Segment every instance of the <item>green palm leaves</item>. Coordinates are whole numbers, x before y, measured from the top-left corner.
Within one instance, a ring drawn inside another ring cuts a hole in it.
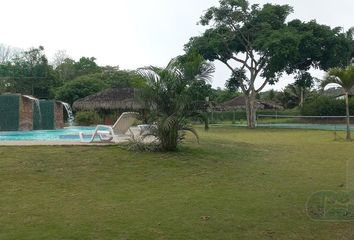
[[[354,84],[354,66],[350,66],[344,69],[342,68],[334,68],[330,69],[327,75],[325,80],[322,83],[322,87],[324,87],[328,85],[329,84],[336,84],[340,86],[344,91],[344,93],[347,92],[349,93],[352,88],[353,88]]]
[[[155,127],[151,129],[150,134],[154,135],[159,141],[160,149],[164,151],[172,151],[176,150],[178,143],[184,139],[187,131],[192,132],[198,139],[198,135],[188,121],[192,117],[199,117],[203,120],[202,114],[196,106],[191,93],[190,86],[196,81],[209,81],[214,70],[214,66],[203,59],[200,55],[194,54],[179,57],[170,61],[166,68],[161,68],[150,66],[139,70],[140,75],[146,80],[148,86],[144,89],[142,98],[150,112],[150,121]]]
[[[347,135],[346,139],[351,142],[350,123],[349,102],[349,95],[351,90],[354,86],[354,66],[349,66],[346,68],[334,68],[330,69],[327,75],[325,80],[321,83],[323,88],[328,85],[331,84],[335,84],[341,87],[342,88],[345,95],[346,105],[346,117],[347,131]]]

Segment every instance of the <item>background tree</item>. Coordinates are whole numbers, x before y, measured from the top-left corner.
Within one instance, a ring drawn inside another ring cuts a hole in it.
[[[59,81],[63,84],[64,83],[68,81],[70,81],[80,76],[88,75],[98,73],[102,73],[105,69],[97,65],[96,60],[94,57],[82,57],[77,61],[67,57],[68,58],[57,60],[59,64],[59,62],[60,61],[62,63],[57,66],[56,65],[55,72],[57,73]],[[59,56],[62,57],[64,56]]]
[[[0,44],[0,64],[5,64],[10,62],[19,54],[20,50],[16,48],[2,44]]]
[[[113,66],[102,67],[98,66],[94,57],[82,57],[77,61],[69,58],[65,51],[62,50],[57,52],[54,58],[53,65],[49,64],[42,46],[24,51],[15,52],[15,48],[8,47],[4,45],[0,45],[0,55],[2,54],[3,61],[0,61],[0,93],[5,92],[11,92],[32,95],[39,98],[53,98],[55,96],[60,100],[66,101],[70,103],[78,99],[110,87],[126,87],[141,88],[145,86],[145,81],[136,71],[126,70],[120,70],[119,67]]]
[[[102,68],[98,66],[96,62],[96,58],[92,57],[88,58],[89,57],[81,57],[78,62],[75,63],[75,66],[77,74],[76,76],[80,76],[90,74],[97,73],[102,71]]]
[[[78,76],[75,65],[75,61],[73,59],[67,58],[62,62],[62,63],[55,68],[55,72],[57,73],[58,79],[61,83],[62,84],[63,84],[68,81],[72,80],[76,77]]]
[[[349,94],[351,90],[354,86],[354,66],[350,66],[346,68],[336,68],[330,69],[326,78],[322,83],[323,88],[329,84],[334,84],[339,85],[342,89],[345,96],[346,112],[346,116],[347,134],[346,139],[351,142],[350,121],[349,100]]]
[[[239,87],[242,91],[246,98],[246,106],[248,126],[254,129],[256,121],[256,95],[262,91],[267,84],[275,84],[279,79],[284,71],[289,74],[301,70],[307,70],[311,67],[326,69],[335,66],[345,66],[353,53],[353,41],[346,33],[342,33],[340,28],[332,29],[328,26],[320,25],[313,21],[306,23],[296,20],[286,23],[286,19],[293,9],[287,5],[278,5],[266,4],[262,7],[255,5],[250,6],[247,0],[220,0],[220,7],[210,7],[202,17],[200,23],[209,27],[202,36],[192,38],[186,46],[186,51],[197,50],[206,59],[212,61],[217,60],[223,63],[231,70],[233,86]],[[258,83],[258,79],[263,79]]]
[[[127,87],[134,88],[141,88],[145,86],[145,80],[135,71],[119,70],[111,68],[110,67],[110,71],[106,71],[90,74],[82,75],[64,83],[59,87],[55,89],[55,95],[56,99],[66,102],[70,104],[79,99],[91,95],[108,88],[120,87],[121,88]]]
[[[292,88],[292,92],[299,98],[299,106],[302,107],[303,107],[305,96],[306,93],[310,91],[310,89],[313,85],[314,84],[314,80],[310,73],[309,73],[305,71],[301,71],[295,78],[295,83],[289,86]]]
[[[282,104],[285,108],[290,109],[297,107],[299,107],[299,106],[301,102],[301,92],[302,90],[298,86],[293,83],[294,84],[288,84],[283,90],[277,97],[277,98]]]
[[[279,92],[278,92],[273,89],[270,90],[261,92],[259,95],[260,95],[260,99],[262,100],[271,101],[277,101],[277,94],[279,94]]]
[[[56,99],[66,102],[70,104],[77,100],[98,92],[108,87],[106,83],[102,79],[100,74],[92,74],[90,75],[85,75],[78,77],[75,79],[66,83],[60,87],[56,89],[55,94]]]
[[[126,87],[137,88],[142,88],[146,85],[145,81],[137,71],[127,70],[120,70],[118,66],[113,67],[111,66],[105,66],[107,67],[103,67],[102,77],[107,84],[111,87],[116,88],[122,88]]]
[[[94,57],[81,57],[78,62],[68,57],[64,58],[66,56],[64,52],[59,52],[59,54],[58,59],[54,60],[59,64],[55,68],[55,72],[56,72],[58,76],[58,80],[63,84],[68,81],[70,81],[80,76],[88,75],[97,73],[101,73],[103,72],[103,68],[97,65],[96,60]]]
[[[211,98],[211,100],[216,102],[217,103],[222,103],[230,100],[236,97],[242,96],[241,95],[241,93],[236,91],[232,91],[228,89],[224,89],[218,88],[212,90],[213,94]]]
[[[52,62],[52,65],[54,69],[55,69],[62,64],[65,63],[66,59],[70,59],[70,57],[67,53],[66,50],[58,50],[54,55]]]
[[[11,87],[14,92],[32,95],[39,98],[47,98],[52,97],[52,93],[51,89],[57,84],[52,66],[49,65],[42,46],[37,47],[39,48],[32,48],[27,51],[23,52],[16,57],[11,64],[7,65],[8,70],[4,75],[12,80]]]

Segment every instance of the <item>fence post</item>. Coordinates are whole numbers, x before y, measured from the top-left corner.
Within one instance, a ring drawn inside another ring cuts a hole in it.
[[[233,109],[233,117],[232,124],[235,124],[236,122],[236,111],[237,110]]]

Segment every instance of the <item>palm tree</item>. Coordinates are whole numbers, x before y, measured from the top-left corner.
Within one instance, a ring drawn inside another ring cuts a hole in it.
[[[142,98],[147,106],[151,111],[150,121],[154,123],[157,127],[151,129],[150,133],[156,137],[159,141],[161,150],[166,151],[173,151],[177,149],[178,143],[184,139],[186,131],[192,132],[198,139],[196,131],[188,124],[188,117],[196,116],[203,118],[204,114],[199,113],[192,96],[190,92],[190,86],[196,81],[205,81],[209,80],[214,70],[214,66],[207,62],[198,55],[193,56],[188,55],[171,60],[169,64],[164,68],[160,68],[152,66],[140,69],[139,73],[147,81],[147,87],[143,90],[143,94]]]
[[[347,135],[346,137],[347,141],[351,141],[350,124],[349,100],[349,94],[351,90],[354,86],[354,66],[349,66],[346,68],[334,68],[330,69],[325,79],[322,83],[323,88],[329,84],[335,84],[339,85],[342,89],[344,93],[345,97],[346,109],[346,117],[347,131]]]
[[[310,73],[309,73],[305,71],[300,71],[298,75],[294,78],[296,79],[295,83],[291,87],[296,96],[298,97],[299,101],[299,105],[302,109],[304,103],[305,97],[305,95],[310,89],[313,85],[313,78]]]

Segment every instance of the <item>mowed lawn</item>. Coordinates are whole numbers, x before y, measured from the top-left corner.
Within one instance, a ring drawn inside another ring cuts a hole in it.
[[[288,130],[275,130],[263,129],[251,130],[226,126],[212,128],[208,133],[199,129],[201,141],[199,145],[190,138],[178,153],[133,153],[116,146],[98,147],[0,147],[0,239],[187,239],[354,239],[354,222],[333,221],[329,222],[314,221],[309,218],[305,209],[306,202],[313,193],[324,190],[343,191],[354,187],[354,164],[354,143],[338,142],[333,141],[333,133],[324,131]],[[349,175],[347,182],[347,172],[353,172],[353,178]],[[353,171],[346,171],[352,166]]]

